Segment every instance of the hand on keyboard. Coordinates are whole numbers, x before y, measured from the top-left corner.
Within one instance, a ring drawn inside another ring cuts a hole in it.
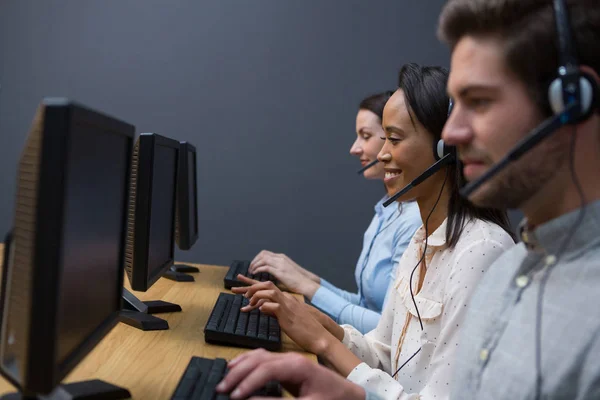
[[[286,290],[305,295],[311,299],[320,284],[320,278],[316,275],[306,270],[296,263],[285,254],[277,254],[263,249],[251,262],[248,271],[254,274],[264,272],[269,273],[277,279],[281,285],[285,286]]]
[[[176,389],[170,400],[229,400],[230,397],[224,393],[219,394],[215,388],[227,373],[227,362],[223,359],[209,359],[197,357],[192,357],[178,384]],[[276,382],[271,381],[260,387],[258,391],[252,393],[253,396],[281,397],[282,393],[280,385]]]
[[[233,260],[224,278],[224,286],[227,290],[233,287],[244,286],[246,282],[238,280],[238,276],[243,276],[249,278],[253,281],[277,281],[271,274],[264,272],[253,274],[248,271],[250,263],[249,261],[239,260]]]
[[[242,312],[247,312],[258,306],[262,312],[276,317],[282,330],[303,349],[316,354],[322,354],[326,348],[330,340],[332,335],[311,313],[304,304],[298,301],[291,296],[284,293],[271,282],[261,282],[247,287],[232,288],[232,291],[237,294],[244,294],[246,298],[250,298],[249,305],[241,309]],[[259,306],[260,301],[264,303]]]
[[[320,311],[316,308],[299,300],[288,293],[282,293],[289,298],[297,302],[304,308],[324,327],[333,335],[341,341],[343,340],[344,334],[343,328],[327,315]],[[260,308],[268,300],[264,299],[260,299],[255,305],[248,305],[241,311],[248,312],[256,308]],[[238,279],[250,286],[260,283],[259,281],[251,279],[241,275],[238,275]]]
[[[217,387],[217,391],[221,393],[231,392],[231,399],[242,399],[272,380],[280,381],[283,387],[293,395],[302,399],[319,400],[323,399],[336,400],[365,400],[366,394],[363,388],[343,378],[339,375],[309,360],[305,357],[296,353],[271,353],[261,349],[245,353],[228,364],[229,372]]]

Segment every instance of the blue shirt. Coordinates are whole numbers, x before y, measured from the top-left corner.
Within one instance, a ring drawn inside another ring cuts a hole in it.
[[[362,333],[366,333],[376,328],[385,301],[388,287],[393,280],[394,270],[416,231],[422,224],[419,208],[416,202],[404,203],[400,205],[393,204],[384,209],[383,202],[387,199],[387,195],[375,205],[375,215],[364,236],[363,247],[355,271],[355,278],[359,289],[359,293],[351,293],[336,287],[322,278],[321,285],[312,298],[312,304],[327,314],[339,324],[348,324],[353,326]]]

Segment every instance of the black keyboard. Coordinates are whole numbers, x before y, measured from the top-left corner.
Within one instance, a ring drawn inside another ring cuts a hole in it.
[[[276,284],[276,280],[271,274],[264,272],[256,274],[249,274],[248,269],[249,269],[250,261],[234,260],[231,265],[224,279],[224,286],[226,289],[230,289],[233,287],[238,287],[247,286],[247,284],[238,280],[237,279],[237,275],[240,274],[252,279],[260,281],[272,281]]]
[[[227,361],[223,359],[219,358],[213,360],[199,357],[192,357],[183,375],[180,380],[171,400],[230,400],[229,395],[217,393],[215,389],[218,384],[223,378],[227,372]],[[267,384],[264,388],[251,395],[253,396],[282,397],[282,390],[279,383],[272,381]]]
[[[249,300],[242,295],[235,295],[221,292],[204,329],[205,341],[209,343],[229,345],[238,347],[259,348],[275,351],[281,349],[281,335],[279,323],[276,318],[263,313],[259,309],[255,309],[250,312],[240,312],[240,308],[248,304]]]

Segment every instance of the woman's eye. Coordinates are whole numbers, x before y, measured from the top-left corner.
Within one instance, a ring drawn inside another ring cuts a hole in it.
[[[402,140],[398,138],[386,137],[381,137],[381,140],[385,141],[388,140],[394,145],[401,141]]]

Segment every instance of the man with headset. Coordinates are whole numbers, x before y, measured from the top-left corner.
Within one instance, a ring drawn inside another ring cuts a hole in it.
[[[461,191],[477,206],[520,208],[526,216],[520,228],[522,242],[501,256],[486,273],[471,301],[462,333],[452,394],[457,399],[541,398],[600,399],[600,314],[597,307],[600,299],[600,121],[598,87],[600,68],[600,7],[597,0],[450,0],[440,16],[439,36],[453,48],[448,90],[456,103],[442,135],[447,145],[456,145],[469,185]]]
[[[522,242],[504,254],[491,266],[473,297],[463,329],[456,374],[451,389],[452,399],[600,399],[600,313],[596,310],[600,299],[600,144],[600,8],[595,0],[449,0],[440,17],[439,35],[452,49],[451,71],[448,90],[456,103],[442,135],[447,144],[456,146],[469,184],[463,193],[480,206],[520,208],[527,217],[521,227]],[[257,350],[234,361],[224,388],[228,389],[241,381],[237,388],[243,394],[271,379],[279,379],[307,399],[365,399],[370,397],[363,390],[329,371],[294,354],[272,354]]]

